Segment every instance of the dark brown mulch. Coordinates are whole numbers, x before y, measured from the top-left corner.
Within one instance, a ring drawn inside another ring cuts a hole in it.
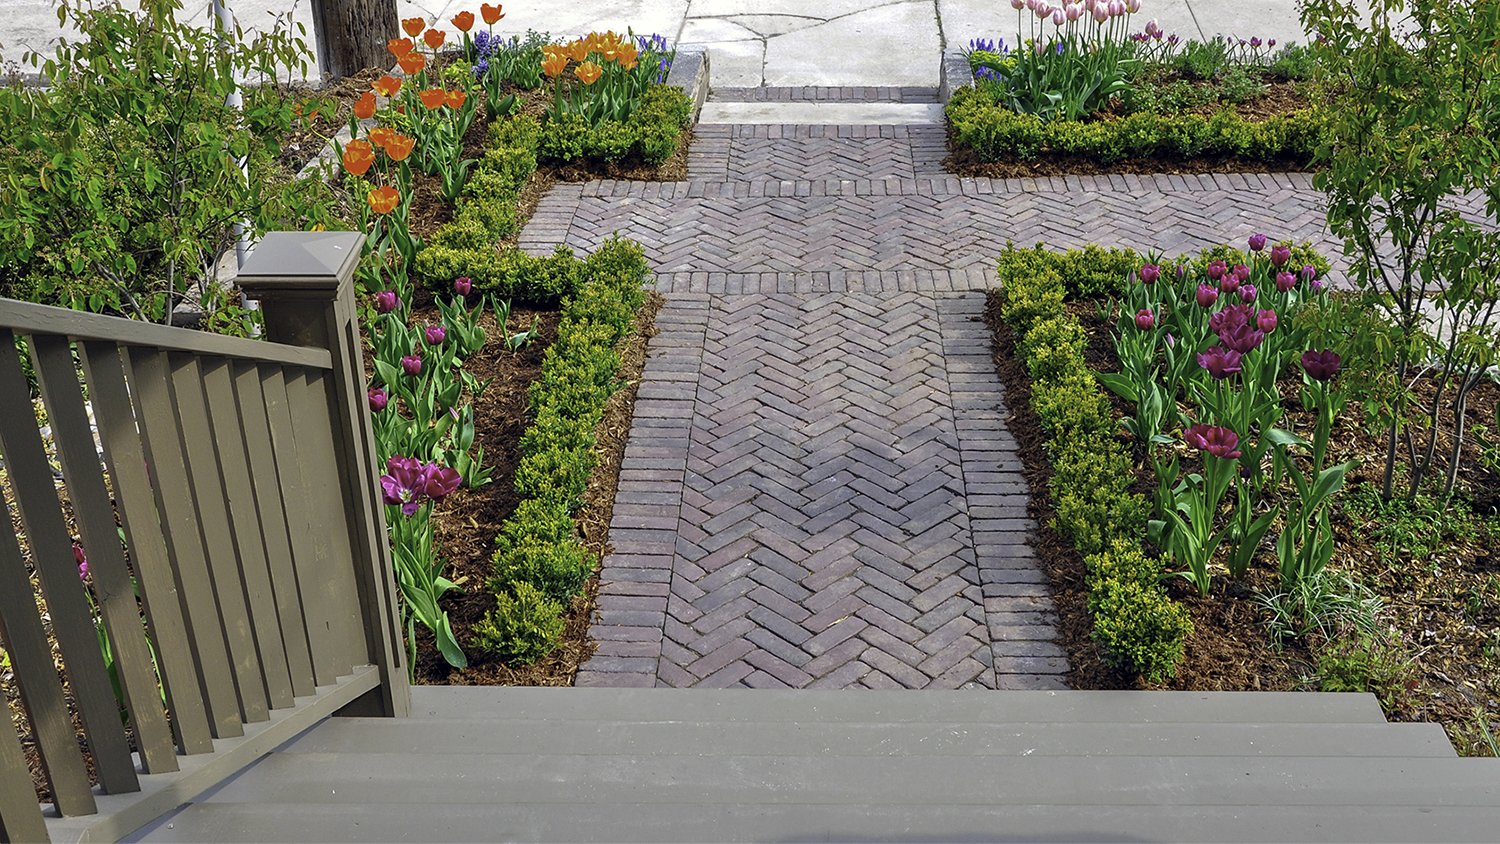
[[[1500,528],[1445,540],[1437,560],[1400,559],[1378,549],[1373,536],[1379,521],[1360,521],[1344,509],[1335,515],[1336,554],[1331,568],[1347,572],[1385,601],[1384,621],[1395,628],[1405,659],[1396,688],[1382,693],[1387,715],[1395,721],[1440,721],[1463,753],[1489,753],[1476,725],[1475,711],[1483,711],[1492,724],[1500,720],[1500,558],[1495,550]],[[1217,576],[1210,596],[1199,596],[1184,579],[1168,582],[1169,593],[1188,608],[1195,627],[1176,677],[1156,687],[1192,691],[1317,689],[1316,662],[1325,642],[1293,638],[1281,651],[1272,646],[1268,632],[1268,613],[1256,597],[1276,592],[1275,560],[1266,548],[1243,582]],[[1007,421],[1019,443],[1031,490],[1030,514],[1043,526],[1034,540],[1060,614],[1060,631],[1071,662],[1070,686],[1083,689],[1145,688],[1144,683],[1110,666],[1092,639],[1082,558],[1049,524],[1054,514],[1047,489],[1051,474],[1039,421],[1030,408],[1030,379],[1015,351],[1013,334],[999,317],[998,295],[992,295],[985,317],[993,333],[993,356],[1013,416]],[[1358,406],[1348,407],[1333,431],[1330,462],[1362,457],[1364,463],[1350,474],[1345,499],[1359,486],[1378,483],[1383,460],[1380,435],[1363,426]],[[1476,447],[1470,442],[1460,480],[1479,514],[1493,516],[1500,479],[1479,464]],[[1073,303],[1067,307],[1090,331],[1090,346],[1084,351],[1091,368],[1115,369],[1111,340],[1092,303]],[[1488,382],[1471,399],[1472,418],[1493,420],[1500,389]],[[1311,422],[1295,400],[1295,378],[1283,384],[1287,416],[1303,431]],[[1430,401],[1434,390],[1430,381],[1416,383],[1417,398]],[[1135,489],[1150,496],[1152,481],[1143,470]],[[1116,398],[1116,411],[1129,410]]]
[[[1073,175],[1141,174],[1262,173],[1307,171],[1307,162],[1293,157],[1265,160],[1229,156],[1169,157],[1129,157],[1119,161],[1106,163],[1087,156],[1050,153],[1035,159],[1014,158],[1002,161],[984,161],[972,148],[960,147],[954,142],[950,132],[948,148],[950,152],[944,163],[945,170],[959,175],[988,178],[1019,178]],[[1254,120],[1262,120],[1308,107],[1309,101],[1300,84],[1291,82],[1269,82],[1261,94],[1235,106],[1241,116]],[[1123,116],[1117,106],[1094,119],[1113,120]],[[1189,111],[1206,116],[1213,113],[1219,106],[1209,104]]]
[[[437,547],[449,562],[447,573],[464,591],[449,594],[442,603],[449,612],[456,635],[471,661],[468,669],[452,670],[437,653],[430,634],[419,630],[417,682],[457,685],[570,685],[579,666],[593,654],[594,644],[587,636],[598,587],[597,575],[591,577],[582,595],[574,599],[568,609],[562,646],[531,666],[509,666],[469,647],[472,628],[494,605],[494,597],[486,587],[494,539],[519,502],[511,482],[520,459],[519,439],[526,426],[526,386],[540,374],[541,355],[555,336],[556,313],[552,313],[545,342],[530,346],[527,361],[486,365],[475,358],[471,369],[478,378],[502,375],[486,394],[485,406],[476,406],[478,436],[493,472],[493,482],[478,490],[463,490],[444,503],[435,521]],[[653,293],[637,317],[636,331],[619,346],[621,380],[627,385],[611,398],[596,434],[596,463],[582,507],[576,516],[586,548],[602,557],[607,551],[607,537],[621,463],[649,338],[655,333],[655,316],[665,299]],[[512,331],[521,325],[513,319]]]

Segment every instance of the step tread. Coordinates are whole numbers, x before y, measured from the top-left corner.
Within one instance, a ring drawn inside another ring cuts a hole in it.
[[[1347,757],[1069,757],[1019,756],[999,760],[981,757],[886,757],[875,763],[869,757],[787,756],[660,756],[584,754],[485,754],[275,753],[207,797],[208,802],[378,803],[383,802],[565,802],[842,803],[846,802],[1115,805],[1274,803],[1289,805],[1492,805],[1500,803],[1500,765],[1488,759]]]
[[[948,841],[1042,841],[1164,840],[1218,842],[1320,841],[1325,842],[1447,841],[1493,841],[1500,814],[1497,807],[1347,806],[1287,806],[1278,802],[1241,806],[1013,806],[852,804],[837,806],[802,804],[654,804],[593,802],[579,805],[528,803],[499,805],[449,804],[427,808],[396,804],[307,805],[303,804],[196,804],[127,840],[150,841],[298,841],[355,842],[398,841],[616,841],[620,842],[897,840]]]
[[[284,752],[455,754],[492,753],[520,754],[759,755],[794,755],[807,752],[846,756],[1100,756],[1104,755],[1233,756],[1354,756],[1455,757],[1453,749],[1441,725],[1426,723],[1372,724],[1216,724],[909,722],[806,722],[672,720],[567,722],[515,719],[499,722],[433,719],[374,719],[335,718],[324,722],[289,744]]]
[[[1010,691],[1000,694],[965,691],[724,690],[452,687],[423,686],[412,688],[412,713],[415,717],[466,720],[638,720],[667,717],[684,720],[748,721],[984,721],[1002,723],[1027,722],[1259,723],[1386,723],[1378,702],[1371,694],[1282,692]]]

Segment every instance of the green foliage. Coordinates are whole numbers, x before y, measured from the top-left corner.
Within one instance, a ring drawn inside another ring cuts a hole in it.
[[[1289,639],[1304,639],[1315,635],[1319,641],[1329,641],[1350,629],[1363,636],[1374,636],[1378,629],[1378,618],[1384,607],[1384,601],[1347,574],[1337,574],[1325,569],[1310,577],[1298,579],[1283,592],[1262,597],[1259,602],[1269,611],[1268,625],[1273,643],[1280,648]]]
[[[521,438],[522,457],[515,476],[515,487],[523,499],[498,536],[489,586],[500,596],[500,605],[480,633],[479,647],[510,659],[533,660],[555,648],[557,637],[542,637],[526,625],[504,621],[511,616],[521,617],[522,586],[550,602],[566,602],[579,592],[598,561],[581,543],[572,514],[582,501],[595,460],[595,434],[605,406],[617,386],[618,357],[613,347],[631,330],[635,315],[645,300],[643,285],[649,274],[644,254],[635,243],[613,238],[585,261],[577,262],[582,283],[564,303],[557,339],[545,355],[541,375],[533,385],[528,399],[533,422]],[[510,592],[517,600],[507,605]],[[541,606],[535,600],[525,606]]]
[[[217,257],[234,242],[233,225],[246,220],[252,237],[269,229],[332,225],[333,200],[328,186],[318,178],[292,179],[279,165],[280,144],[301,121],[303,104],[276,77],[281,68],[307,68],[307,46],[284,17],[252,39],[237,31],[223,44],[215,30],[178,22],[178,0],[142,0],[139,10],[67,0],[57,8],[59,18],[79,28],[81,37],[62,42],[51,59],[28,53],[47,86],[25,88],[18,79],[0,91],[0,262],[0,295],[161,322],[179,302],[195,298],[209,313],[212,327],[241,333],[249,326],[226,290],[210,282]],[[256,84],[245,86],[242,111],[227,103],[239,77]],[[239,159],[243,157],[250,177],[242,175]]]
[[[946,108],[955,145],[972,149],[982,161],[1028,160],[1050,155],[1076,155],[1107,163],[1134,157],[1180,158],[1219,157],[1304,164],[1310,160],[1321,139],[1325,114],[1314,108],[1258,120],[1241,117],[1230,104],[1207,116],[1192,113],[1174,114],[1140,111],[1118,118],[1101,118],[1091,121],[1062,120],[1049,122],[1034,115],[1014,112],[973,87],[956,91]]]
[[[1395,709],[1404,690],[1410,666],[1393,632],[1378,632],[1374,634],[1343,635],[1330,640],[1317,657],[1317,681],[1321,690],[1327,692],[1369,692],[1377,696],[1386,712]]]
[[[1156,683],[1171,675],[1192,629],[1186,608],[1171,601],[1159,583],[1161,564],[1141,553],[1149,507],[1143,497],[1130,489],[1136,474],[1128,449],[1113,436],[1118,426],[1106,395],[1084,359],[1086,333],[1076,317],[1062,311],[1065,299],[1119,289],[1138,260],[1130,251],[1091,249],[1056,255],[1039,246],[1033,249],[1006,248],[999,259],[1001,318],[1017,332],[1017,348],[1033,378],[1030,403],[1048,437],[1047,450],[1054,467],[1049,487],[1056,514],[1053,526],[1086,557],[1094,639],[1117,665]]]
[[[563,606],[526,582],[516,582],[511,593],[502,592],[497,597],[497,607],[486,615],[475,628],[475,647],[514,665],[531,664],[554,650],[560,643],[564,630]]]
[[[593,125],[579,115],[565,115],[548,121],[539,136],[537,150],[541,161],[568,163],[591,160],[614,164],[636,154],[648,165],[660,165],[675,152],[682,130],[691,122],[692,102],[680,89],[673,86],[653,86],[641,97],[640,104],[625,121],[605,120]]]
[[[1096,642],[1120,665],[1128,668],[1149,682],[1160,682],[1173,676],[1193,627],[1186,607],[1171,600],[1159,588],[1132,581],[1101,579],[1090,595],[1090,608],[1094,618],[1093,635]]]
[[[1382,500],[1378,489],[1370,485],[1362,485],[1351,489],[1345,497],[1344,510],[1367,527],[1368,535],[1382,558],[1392,564],[1403,565],[1427,561],[1439,556],[1454,543],[1475,541],[1481,534],[1481,524],[1465,501],[1456,498],[1443,503],[1430,495],[1420,494],[1413,499]]]
[[[1442,476],[1444,496],[1453,494],[1460,465],[1468,394],[1500,356],[1500,230],[1500,119],[1500,7],[1492,0],[1452,4],[1438,0],[1373,0],[1368,10],[1336,0],[1308,0],[1302,7],[1304,27],[1323,36],[1314,51],[1329,73],[1319,86],[1319,97],[1330,104],[1327,133],[1318,150],[1317,186],[1327,194],[1329,229],[1344,240],[1351,278],[1365,305],[1383,314],[1394,328],[1392,355],[1397,381],[1407,381],[1419,367],[1428,367],[1443,405],[1412,415],[1410,391],[1396,390],[1389,405],[1378,408],[1389,443],[1381,495],[1393,498],[1398,461],[1410,462],[1405,497],[1414,499],[1430,476]],[[1456,206],[1466,194],[1486,197],[1481,221],[1462,216]],[[1428,307],[1435,303],[1444,311],[1445,330],[1435,337],[1427,331]]]

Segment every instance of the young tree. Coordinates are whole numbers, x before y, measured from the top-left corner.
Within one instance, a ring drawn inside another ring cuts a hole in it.
[[[1411,469],[1404,494],[1413,498],[1424,482],[1442,472],[1445,494],[1452,493],[1459,469],[1468,397],[1500,355],[1496,324],[1500,311],[1500,8],[1500,0],[1368,0],[1367,4],[1329,0],[1304,0],[1303,19],[1306,30],[1316,35],[1318,57],[1327,70],[1320,99],[1331,104],[1316,183],[1327,195],[1329,228],[1344,240],[1354,285],[1390,324],[1391,386],[1378,412],[1387,429],[1383,493],[1394,497],[1397,464],[1404,458]],[[1430,401],[1413,393],[1412,385],[1429,376],[1436,390]]]

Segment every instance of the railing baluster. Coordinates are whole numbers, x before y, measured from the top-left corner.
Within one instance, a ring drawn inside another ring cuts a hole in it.
[[[147,449],[146,459],[155,483],[157,507],[161,517],[187,623],[200,694],[215,738],[226,738],[244,735],[228,655],[199,528],[199,517],[191,493],[185,454],[174,411],[164,352],[134,346],[129,350],[130,374],[129,379]]]
[[[326,373],[310,373],[300,396],[292,394],[294,418],[306,421],[309,434],[297,436],[298,455],[310,475],[333,487],[324,493],[312,487],[308,491],[314,525],[344,525],[343,492],[337,489],[341,481],[331,449],[331,438],[323,435],[330,426]],[[321,531],[320,541],[325,542],[332,565],[324,567],[314,575],[330,606],[338,606],[340,597],[355,594],[352,568],[340,563],[354,558],[347,530]],[[368,661],[363,649],[363,634],[358,629],[358,618],[349,613],[335,613],[329,618],[334,670],[340,675],[347,674],[353,664],[363,664]]]
[[[309,479],[316,476],[302,458],[294,419],[302,418],[307,431],[305,417],[300,417],[300,408],[306,403],[307,377],[303,372],[283,370],[278,377],[267,380],[264,385],[278,471],[284,491],[297,580],[314,674],[318,685],[331,684],[340,673],[336,666],[335,630],[326,585],[326,571],[335,564],[329,546],[329,531],[318,528],[313,501],[316,495],[309,487]]]
[[[251,628],[251,620],[239,571],[227,510],[222,468],[207,411],[202,371],[196,356],[173,353],[167,356],[193,498],[197,507],[205,551],[238,690],[241,716],[245,723],[263,721],[269,717],[268,699]]]
[[[5,726],[0,727],[0,841],[13,842],[47,842],[48,834],[39,805],[36,801],[30,772],[9,713],[5,713]]]
[[[16,536],[8,530],[0,530],[0,641],[10,658],[22,705],[30,721],[45,775],[58,811],[65,816],[93,813],[96,806],[61,680],[55,668],[52,651],[33,596],[33,589]],[[11,513],[0,496],[0,523],[10,525]],[[27,775],[26,799],[34,804],[36,798]]]
[[[0,329],[0,396],[11,396],[24,403],[21,408],[0,414],[0,440],[23,523],[66,669],[93,753],[101,784],[108,793],[138,791],[139,783],[114,694],[109,681],[69,540],[69,536],[35,416],[29,411],[28,388],[11,331]]]
[[[35,336],[31,338],[38,380],[53,431],[53,437],[87,557],[100,615],[107,631],[121,693],[136,736],[136,744],[147,774],[178,770],[178,766],[134,589],[117,530],[115,512],[101,474],[101,467],[69,341],[59,336]]]
[[[87,341],[80,343],[106,463],[128,543],[171,715],[172,730],[180,750],[188,755],[213,751],[208,722],[195,672],[177,586],[147,471],[147,463],[126,383],[118,345],[99,341]]]
[[[246,453],[246,430],[235,395],[231,365],[227,360],[201,361],[203,385],[222,472],[222,485],[239,564],[239,578],[242,583],[269,705],[275,710],[292,706],[291,684],[270,576],[258,506],[251,486],[249,465]]]
[[[290,521],[283,495],[284,481],[279,479],[277,461],[270,428],[270,400],[261,380],[270,378],[273,369],[238,362],[233,365],[236,395],[244,429],[251,480],[259,510],[292,691],[297,696],[313,694],[314,680],[302,604],[294,568],[292,545],[288,529]]]

